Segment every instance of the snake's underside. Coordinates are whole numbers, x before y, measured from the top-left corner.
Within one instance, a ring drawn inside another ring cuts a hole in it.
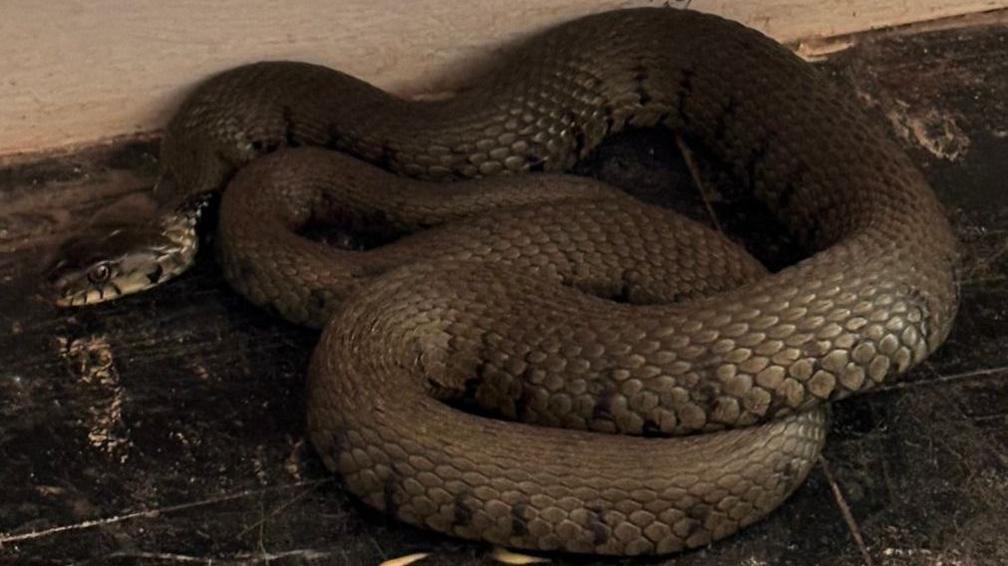
[[[291,62],[258,63],[222,73],[195,90],[170,125],[162,149],[165,177],[185,196],[219,189],[231,180],[222,202],[218,251],[227,279],[248,298],[298,322],[326,326],[309,370],[308,427],[313,445],[354,494],[402,520],[452,534],[517,547],[611,554],[662,553],[705,544],[759,519],[781,503],[804,479],[824,440],[824,402],[876,386],[919,363],[945,340],[956,311],[956,245],[940,205],[907,156],[858,107],[856,100],[778,44],[757,32],[717,17],[665,8],[600,13],[567,23],[529,40],[472,88],[447,101],[403,101],[332,69]],[[549,174],[568,170],[614,131],[659,126],[708,152],[769,207],[811,253],[805,261],[771,274],[726,238],[666,210],[650,207],[588,180]],[[398,239],[368,252],[339,250],[299,237],[296,229],[336,219],[354,226],[382,224]],[[477,181],[430,183],[479,177]]]

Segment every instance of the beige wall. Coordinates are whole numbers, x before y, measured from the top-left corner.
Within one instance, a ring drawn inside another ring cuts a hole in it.
[[[80,0],[0,0],[0,155],[70,146],[118,136],[157,130],[174,108],[183,92],[197,80],[217,70],[262,58],[293,58],[328,64],[400,93],[413,94],[448,91],[466,80],[465,69],[493,55],[493,47],[533,30],[581,14],[618,7],[660,5],[666,2],[639,0],[286,0]],[[714,12],[751,24],[784,42],[853,32],[878,27],[1008,6],[1007,0],[691,0],[690,9]],[[685,2],[670,1],[671,6],[682,6]]]

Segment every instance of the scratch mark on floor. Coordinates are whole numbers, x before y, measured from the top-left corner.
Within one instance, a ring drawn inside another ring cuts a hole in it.
[[[72,531],[76,531],[114,524],[135,519],[150,518],[156,518],[162,515],[226,502],[269,493],[302,487],[317,487],[332,482],[333,478],[299,482],[255,490],[245,490],[234,493],[181,504],[139,511],[97,519],[88,520],[77,523],[59,526],[41,530],[22,533],[0,533],[0,545],[42,538]]]
[[[866,566],[873,566],[873,561],[862,536],[861,530],[854,517],[837,483],[828,463],[824,457],[819,455],[818,462],[826,478],[838,507],[859,550]]]

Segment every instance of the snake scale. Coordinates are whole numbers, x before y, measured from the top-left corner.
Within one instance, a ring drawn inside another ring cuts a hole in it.
[[[227,188],[218,225],[218,255],[227,281],[252,301],[297,322],[325,327],[309,369],[307,430],[324,463],[363,501],[401,520],[457,536],[522,548],[608,554],[664,553],[707,544],[764,517],[802,483],[825,440],[825,403],[878,385],[918,364],[945,340],[957,311],[957,247],[942,208],[921,174],[880,125],[866,117],[856,100],[780,44],[738,23],[691,11],[644,7],[589,15],[552,28],[520,45],[470,89],[444,101],[405,101],[329,68],[294,62],[263,62],[225,71],[196,87],[169,125],[162,146],[163,180],[184,197]],[[562,175],[614,132],[641,127],[661,127],[708,151],[771,210],[811,253],[807,259],[772,274],[720,234],[595,182]],[[358,226],[380,223],[398,236],[392,243],[365,251],[340,250],[297,235],[305,225],[336,220]]]

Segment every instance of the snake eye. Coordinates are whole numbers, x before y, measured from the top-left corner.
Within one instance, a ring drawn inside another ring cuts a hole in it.
[[[109,280],[111,273],[111,269],[107,263],[100,263],[93,267],[89,270],[87,276],[90,282],[94,284],[102,284]]]

